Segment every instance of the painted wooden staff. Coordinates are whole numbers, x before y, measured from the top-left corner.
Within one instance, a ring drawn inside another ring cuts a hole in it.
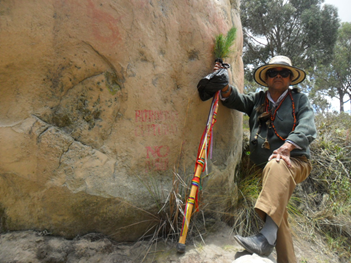
[[[216,117],[217,115],[219,96],[219,90],[213,98],[211,107],[206,127],[203,134],[201,139],[196,162],[194,175],[192,180],[192,184],[190,194],[187,200],[185,208],[184,213],[183,223],[179,241],[177,247],[177,251],[181,253],[185,253],[185,243],[192,213],[194,205],[198,204],[197,203],[198,188],[199,188],[201,178],[201,174],[205,168],[206,164],[206,160],[208,156],[209,150],[209,146],[211,145],[212,135],[212,129],[217,119]]]
[[[213,97],[212,103],[209,115],[205,129],[201,139],[197,157],[196,160],[194,176],[193,176],[191,189],[190,194],[187,200],[183,216],[183,223],[178,244],[177,245],[177,250],[180,254],[185,252],[185,243],[188,231],[194,205],[195,205],[197,209],[197,197],[201,178],[201,174],[206,167],[207,159],[209,151],[209,147],[212,141],[213,126],[217,119],[217,114],[220,91],[217,91]],[[223,63],[222,58],[228,57],[230,52],[230,48],[234,42],[235,37],[236,33],[236,29],[233,26],[228,32],[227,36],[220,35],[216,36],[215,41],[214,54],[216,58],[216,62],[219,61],[224,68],[228,68],[229,64]],[[200,96],[202,100],[206,100],[211,97],[204,97]]]

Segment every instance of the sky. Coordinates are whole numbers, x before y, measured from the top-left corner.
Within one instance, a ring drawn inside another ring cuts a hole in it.
[[[338,10],[339,17],[341,20],[341,22],[351,22],[351,0],[325,0],[324,3],[334,5]]]

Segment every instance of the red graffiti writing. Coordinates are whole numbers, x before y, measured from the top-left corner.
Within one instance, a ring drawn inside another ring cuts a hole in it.
[[[148,146],[146,147],[147,151],[147,157],[145,158],[149,159],[150,158],[149,153],[151,153],[151,155],[153,158],[158,157],[165,157],[169,154],[170,150],[170,148],[166,145],[162,145],[164,146]]]
[[[178,112],[174,111],[137,110],[135,111],[135,122],[139,124],[135,126],[135,136],[156,136],[171,135],[175,135],[178,131],[177,122],[178,116]]]
[[[148,172],[153,171],[163,171],[168,169],[168,158],[166,158],[170,152],[170,147],[166,145],[161,145],[163,146],[147,146],[146,149],[146,160],[147,158],[145,165],[146,169]]]
[[[135,136],[158,136],[165,135],[176,134],[178,130],[177,126],[174,124],[145,124],[141,125],[137,125],[135,128]]]
[[[178,116],[178,112],[172,111],[164,111],[144,110],[135,110],[135,122],[157,122],[174,121],[176,120]]]
[[[164,159],[158,158],[154,160],[150,160],[146,161],[146,166],[145,164],[146,170],[147,172],[156,171],[164,171],[168,169],[168,159]]]

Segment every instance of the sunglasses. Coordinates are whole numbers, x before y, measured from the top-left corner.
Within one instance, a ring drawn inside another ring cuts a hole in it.
[[[266,74],[268,77],[273,78],[277,76],[279,74],[282,78],[286,78],[290,76],[291,74],[292,76],[292,72],[290,70],[286,69],[280,70],[280,71],[273,69],[271,69],[267,71]]]

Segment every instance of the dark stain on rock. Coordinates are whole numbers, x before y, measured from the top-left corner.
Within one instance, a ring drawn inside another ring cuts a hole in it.
[[[99,109],[94,109],[93,111],[88,108],[89,106],[89,101],[83,95],[78,99],[77,104],[77,108],[76,108],[81,115],[84,121],[85,121],[88,123],[89,127],[88,129],[90,130],[95,127],[95,121],[100,118],[101,112]],[[93,107],[95,108],[96,107],[100,104],[100,100],[98,97],[98,100],[94,103]]]
[[[114,95],[123,88],[122,87],[121,85],[120,85],[118,80],[116,74],[106,71],[104,74],[106,79],[108,91],[113,95]]]
[[[55,114],[55,112],[52,117],[52,123],[56,126],[61,128],[69,126],[73,123],[72,122],[68,115],[63,113],[59,113]]]
[[[188,51],[188,59],[191,61],[195,60],[199,60],[199,51],[197,50],[190,50],[192,51]]]
[[[130,64],[128,64],[127,69],[127,76],[130,77],[135,77],[136,75],[136,73],[132,65]]]
[[[152,79],[152,82],[153,86],[157,87],[158,83],[158,77],[154,77],[156,78]]]
[[[5,210],[0,204],[0,233],[3,233],[7,231],[6,224],[5,225],[6,219],[6,215]]]
[[[141,50],[140,52],[139,50],[140,61],[144,62],[148,62],[149,61],[146,56],[145,52]]]

